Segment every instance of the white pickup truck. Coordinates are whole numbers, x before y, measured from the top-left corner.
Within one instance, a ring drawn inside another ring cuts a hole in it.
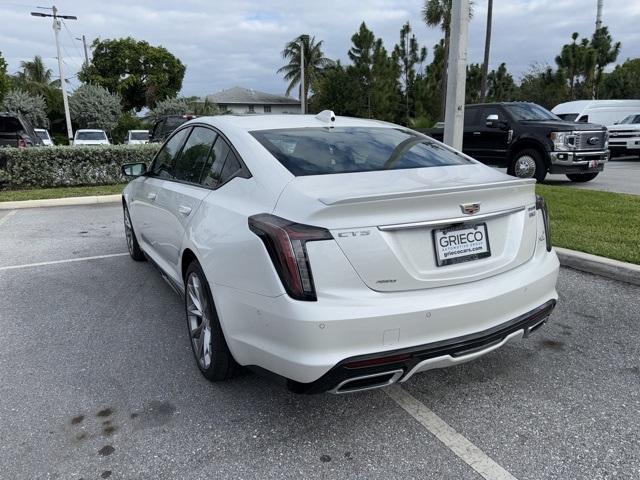
[[[640,112],[635,114],[629,115],[622,120],[613,125],[607,127],[609,134],[609,147],[612,154],[625,155],[632,155],[636,156],[640,155]]]

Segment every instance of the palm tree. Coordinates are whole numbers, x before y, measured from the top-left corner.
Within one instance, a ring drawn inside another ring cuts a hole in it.
[[[446,88],[447,66],[449,53],[450,37],[450,27],[452,0],[424,0],[422,14],[424,22],[430,27],[435,27],[440,26],[444,33],[444,47],[445,71],[442,86],[442,98],[441,100],[442,114],[444,116],[445,105],[446,101]],[[473,2],[469,1],[469,17],[473,17]]]
[[[317,79],[322,69],[334,65],[333,61],[325,57],[322,48],[323,41],[316,42],[314,37],[302,34],[286,44],[281,56],[289,63],[278,69],[277,73],[284,73],[284,79],[290,82],[286,91],[287,96],[300,82],[301,62],[301,47],[302,45],[304,56],[304,92],[300,92],[300,99],[304,96],[305,106],[310,88]]]
[[[485,43],[484,59],[482,71],[481,96],[481,101],[484,101],[486,99],[487,89],[487,84],[488,68],[490,52],[491,35],[492,27],[492,20],[493,0],[488,0],[487,21]]]
[[[32,61],[22,61],[21,64],[22,72],[19,73],[19,76],[26,81],[41,84],[48,85],[51,83],[52,71],[46,67],[40,55],[36,55]]]

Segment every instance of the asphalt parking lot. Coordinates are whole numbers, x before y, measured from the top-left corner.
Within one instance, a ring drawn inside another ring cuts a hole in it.
[[[583,183],[578,183],[570,181],[565,175],[547,175],[544,183],[551,185],[562,185],[576,188],[607,191],[611,192],[633,194],[640,195],[640,159],[633,159],[630,157],[616,158],[605,165],[603,172],[598,175],[594,180]],[[506,168],[501,170],[506,172]]]
[[[210,479],[214,478],[367,479],[482,479],[468,463],[490,461],[494,464],[492,479],[638,479],[640,473],[640,288],[567,269],[561,271],[559,305],[548,324],[527,340],[509,345],[473,363],[418,375],[398,390],[345,395],[296,396],[250,372],[224,384],[211,384],[202,377],[193,362],[180,300],[148,263],[135,263],[127,257],[119,205],[0,211],[0,479]],[[444,442],[438,424],[458,433],[450,443]],[[397,400],[404,398],[412,403],[403,409]]]

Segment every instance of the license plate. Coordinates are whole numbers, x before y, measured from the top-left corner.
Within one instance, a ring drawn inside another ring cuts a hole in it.
[[[480,223],[472,225],[465,225],[433,230],[433,238],[435,247],[436,261],[437,266],[443,266],[475,260],[488,257],[491,255],[486,223]]]

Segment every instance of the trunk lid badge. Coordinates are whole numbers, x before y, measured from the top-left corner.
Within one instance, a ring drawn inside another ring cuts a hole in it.
[[[463,214],[467,214],[470,215],[478,213],[480,210],[480,203],[468,203],[466,204],[461,204],[460,207]]]

